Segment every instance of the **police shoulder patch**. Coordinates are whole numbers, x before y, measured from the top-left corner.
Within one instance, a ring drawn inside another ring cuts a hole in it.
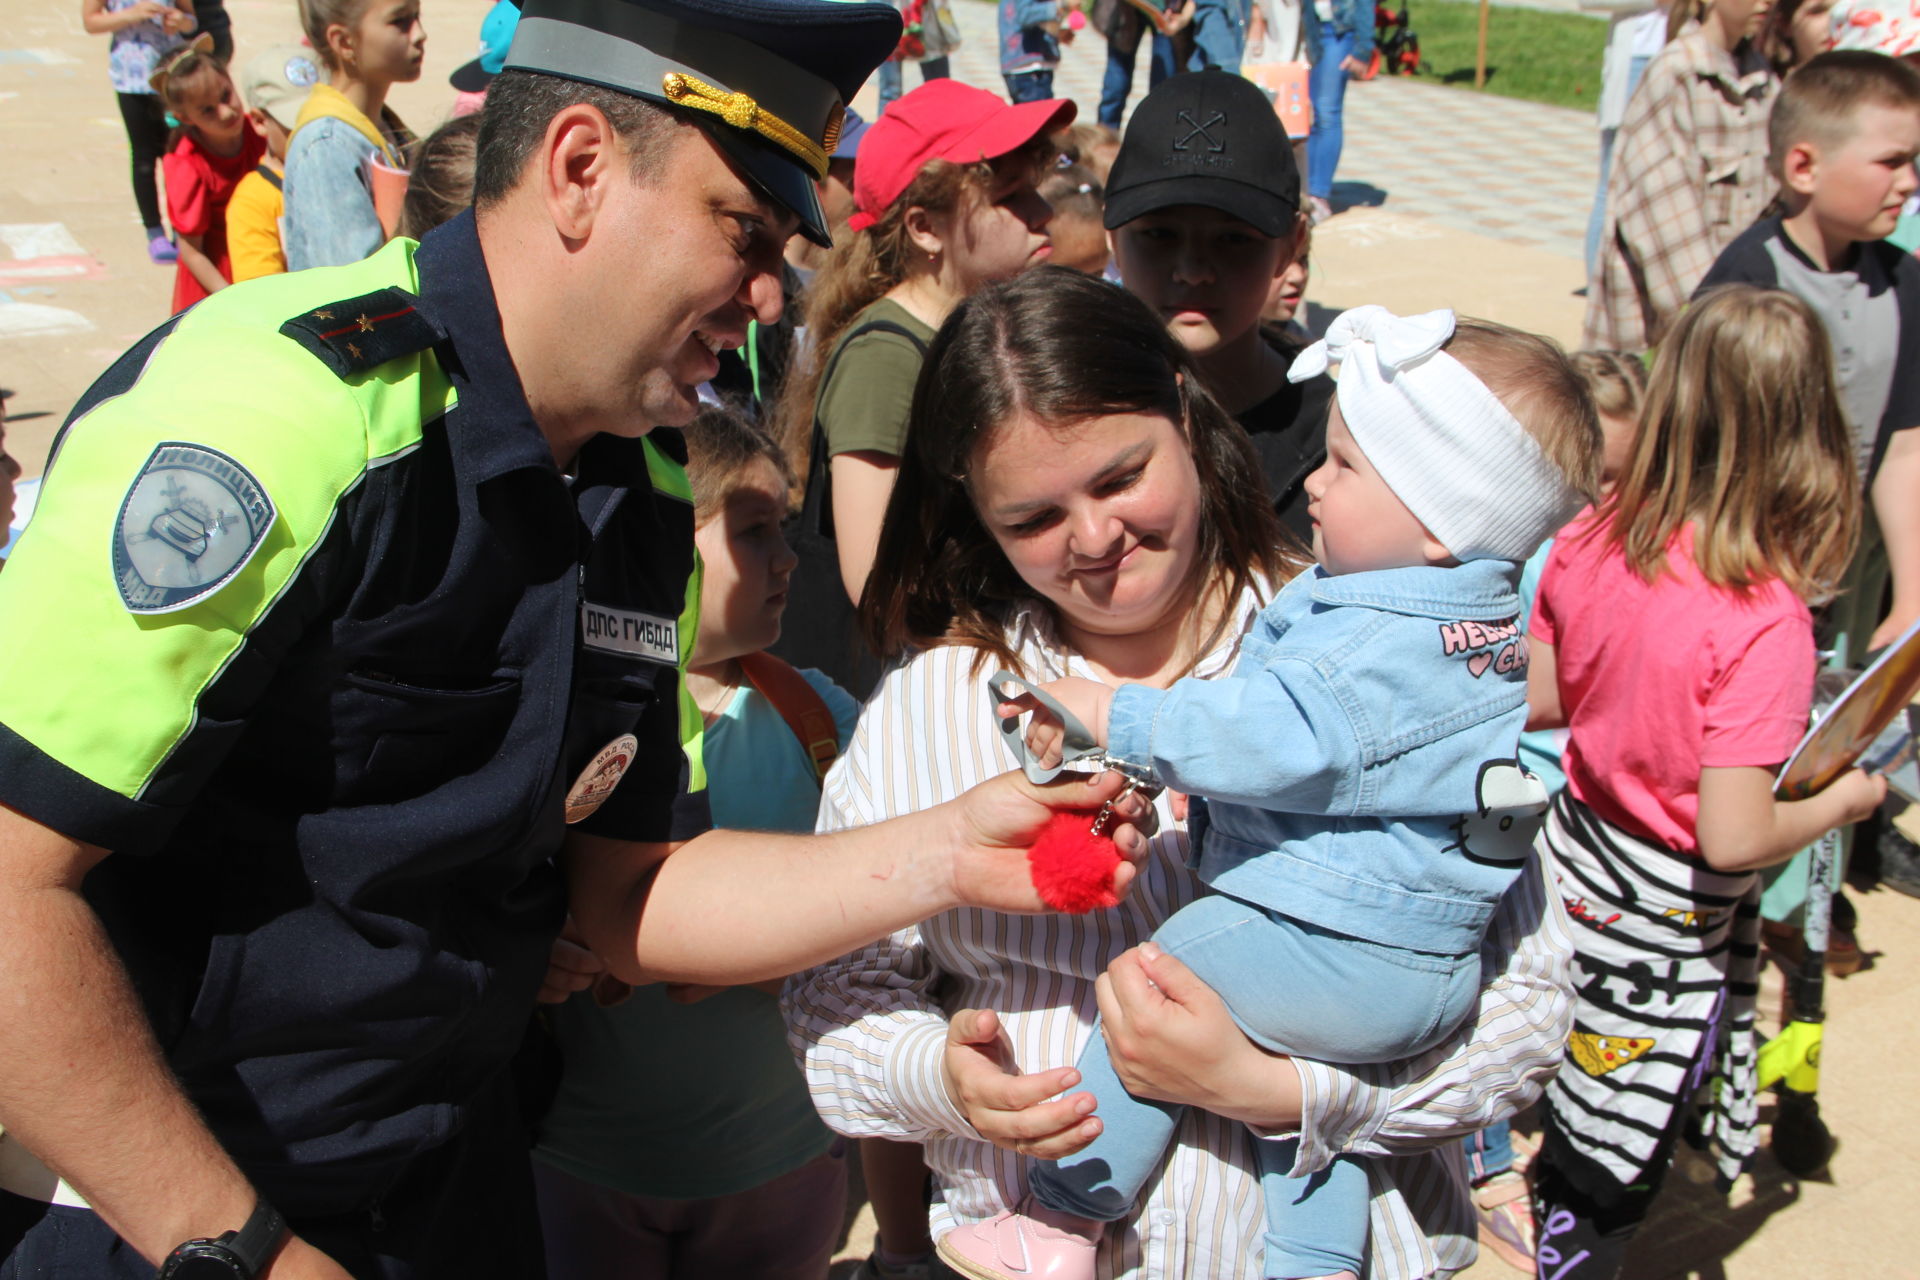
[[[444,329],[423,310],[419,298],[400,289],[388,287],[362,296],[322,305],[284,322],[279,332],[304,346],[342,379],[362,373],[388,361],[426,349],[445,337]]]
[[[113,572],[125,608],[136,614],[166,613],[186,608],[213,594],[233,578],[257,552],[274,522],[276,509],[267,492],[244,466],[218,450],[183,442],[162,442],[140,470],[121,505],[113,543]]]

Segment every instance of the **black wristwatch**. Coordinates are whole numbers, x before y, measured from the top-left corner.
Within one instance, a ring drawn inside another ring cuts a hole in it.
[[[290,1234],[285,1219],[269,1204],[262,1199],[239,1231],[227,1231],[218,1237],[189,1240],[173,1249],[159,1270],[156,1280],[255,1280],[263,1274]]]

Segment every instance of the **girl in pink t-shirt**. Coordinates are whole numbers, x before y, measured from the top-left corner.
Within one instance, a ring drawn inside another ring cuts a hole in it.
[[[1613,495],[1559,537],[1540,582],[1531,629],[1530,728],[1567,726],[1566,784],[1539,839],[1556,872],[1575,933],[1576,1019],[1567,1062],[1547,1093],[1543,1151],[1535,1167],[1538,1271],[1567,1280],[1603,1280],[1618,1274],[1627,1244],[1656,1196],[1692,1099],[1706,1079],[1718,1078],[1704,1130],[1728,1184],[1754,1150],[1753,1012],[1759,868],[1783,862],[1828,829],[1865,818],[1884,796],[1885,782],[1854,770],[1809,800],[1775,801],[1772,780],[1808,724],[1816,662],[1809,605],[1831,595],[1857,541],[1860,507],[1828,349],[1814,313],[1789,294],[1734,285],[1694,303],[1659,350],[1642,426]]]

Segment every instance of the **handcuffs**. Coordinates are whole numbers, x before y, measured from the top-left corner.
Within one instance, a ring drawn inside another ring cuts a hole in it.
[[[1140,767],[1117,758],[1099,745],[1085,725],[1056,699],[1022,677],[1001,668],[988,679],[1000,733],[1014,751],[1029,782],[1042,786],[1052,781],[1070,765],[1081,764],[1092,768],[1093,772],[1118,771],[1127,781],[1123,790],[1104,803],[1096,815],[1092,829],[1093,835],[1106,835],[1118,802],[1126,796],[1137,792],[1152,800],[1164,788]],[[1019,716],[1000,717],[998,707],[1019,701],[1021,693],[1007,693],[1006,686],[1015,685],[1060,721],[1063,732],[1061,760],[1048,767],[1036,758],[1026,742],[1024,727]]]

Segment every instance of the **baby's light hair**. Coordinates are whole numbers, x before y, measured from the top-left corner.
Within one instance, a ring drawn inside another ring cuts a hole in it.
[[[1665,568],[1668,546],[1686,525],[1694,526],[1693,561],[1710,583],[1740,590],[1776,577],[1809,604],[1830,597],[1838,586],[1858,539],[1862,506],[1849,429],[1837,395],[1829,344],[1820,320],[1804,301],[1785,291],[1730,284],[1710,291],[1690,304],[1660,346],[1649,382],[1643,423],[1613,494],[1601,510],[1607,535],[1641,576],[1650,580]]]
[[[1867,50],[1840,50],[1820,54],[1789,75],[1772,108],[1768,130],[1770,171],[1776,179],[1784,179],[1783,166],[1787,152],[1796,145],[1809,144],[1824,150],[1845,144],[1860,106],[1877,105],[1900,111],[1920,111],[1920,71],[1899,58]]]
[[[729,497],[741,487],[743,477],[753,462],[764,458],[774,469],[782,485],[791,484],[791,471],[784,451],[764,428],[732,409],[709,405],[700,411],[685,432],[688,454],[687,470],[694,501],[696,527],[704,526],[721,511]]]
[[[1546,337],[1488,321],[1461,317],[1444,349],[1479,378],[1524,428],[1573,489],[1592,501],[1597,500],[1602,475],[1604,443],[1594,402],[1578,369],[1562,348]]]

